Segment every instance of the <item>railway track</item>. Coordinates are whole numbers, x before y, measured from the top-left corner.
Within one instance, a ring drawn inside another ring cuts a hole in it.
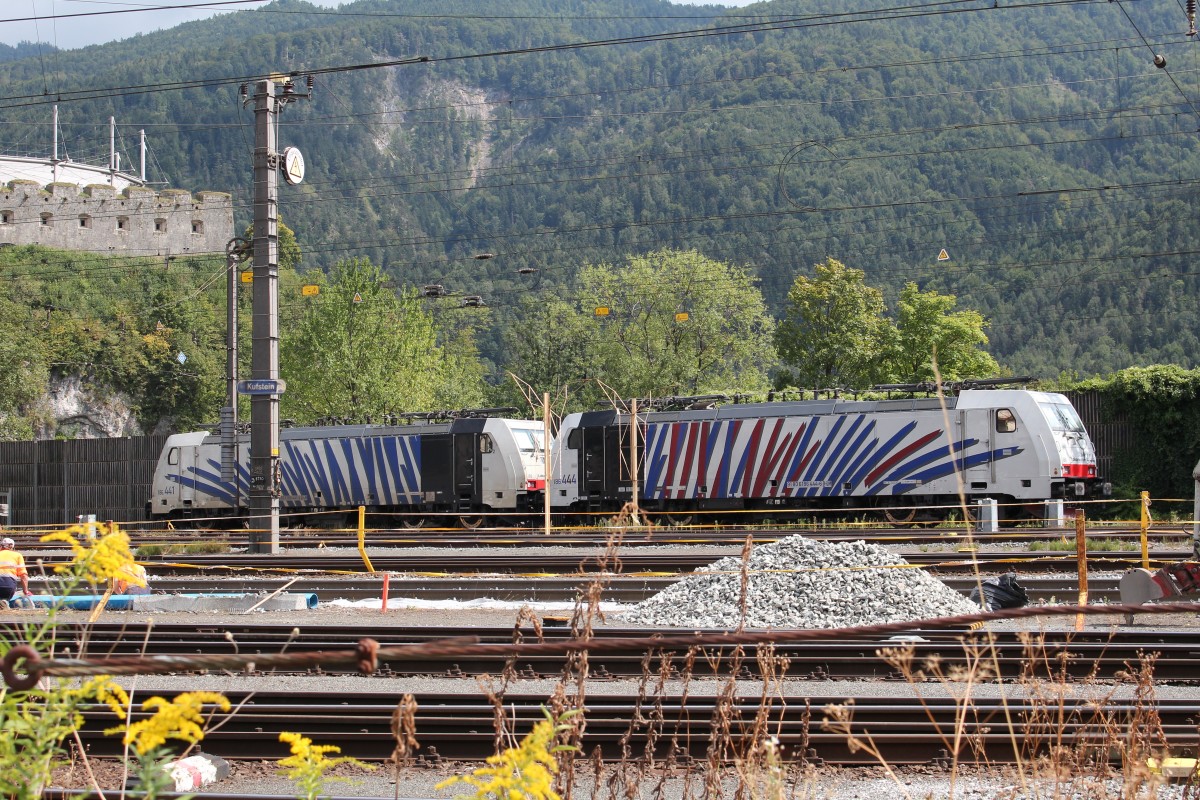
[[[623,547],[659,545],[708,545],[741,546],[749,535],[757,544],[799,534],[822,541],[846,541],[865,540],[878,543],[926,545],[945,542],[952,537],[966,539],[962,526],[921,529],[842,524],[818,527],[708,526],[628,528],[621,537]],[[603,546],[614,533],[613,528],[601,527],[555,527],[549,535],[536,527],[501,527],[470,530],[432,527],[415,531],[406,529],[370,528],[363,534],[368,547],[411,548],[444,547]],[[134,522],[125,528],[134,547],[182,545],[202,541],[217,542],[234,549],[249,547],[252,533],[244,530],[138,528]],[[329,547],[353,547],[358,543],[356,527],[287,529],[280,532],[280,544],[282,548]],[[1074,538],[1074,528],[1008,528],[996,533],[973,532],[970,539],[977,544],[1017,543]],[[1126,523],[1107,524],[1091,522],[1087,532],[1088,538],[1135,541],[1141,537],[1137,525]],[[65,544],[41,543],[39,537],[56,529],[9,528],[5,531],[17,541],[18,549],[67,549]],[[1190,526],[1156,524],[1148,533],[1151,543],[1178,543],[1191,538]]]
[[[513,573],[530,576],[604,572],[619,571],[625,573],[670,573],[693,572],[711,564],[719,557],[711,553],[619,553],[617,558],[600,559],[598,555],[527,552],[483,555],[460,551],[415,555],[367,554],[375,570],[385,572],[454,573],[458,575],[481,575],[485,573]],[[362,573],[367,571],[360,554],[338,555],[315,553],[285,553],[278,555],[212,554],[177,557],[162,555],[140,559],[148,566],[161,564],[166,570],[183,571],[227,566],[242,569],[249,567],[284,570],[309,570]],[[1058,552],[1007,552],[999,553],[914,551],[900,554],[907,562],[935,572],[971,572],[977,563],[981,571],[1075,572],[1077,555]],[[1141,565],[1141,552],[1094,551],[1088,554],[1088,565],[1093,570],[1125,570]],[[1191,551],[1159,551],[1154,554],[1154,564],[1173,563],[1193,557]]]
[[[512,626],[444,629],[424,627],[249,625],[190,625],[134,622],[60,626],[56,631],[59,654],[100,658],[146,655],[202,655],[298,653],[336,649],[352,649],[361,638],[373,638],[386,648],[472,635],[481,643],[495,645],[495,654],[477,657],[422,658],[419,662],[395,660],[380,663],[380,677],[428,676],[467,678],[486,673],[496,675],[508,668],[524,679],[555,678],[561,674],[566,660],[561,655],[525,656],[509,662],[503,649],[514,639]],[[1108,679],[1138,662],[1140,653],[1154,653],[1156,683],[1199,683],[1200,644],[1193,631],[1155,631],[1123,630],[1118,633],[1047,631],[1030,645],[1014,630],[990,634],[994,656],[987,659],[1006,678],[1031,675]],[[912,646],[917,665],[936,658],[947,669],[966,660],[964,642],[985,643],[984,635],[966,630],[913,631],[905,643],[892,638],[845,637],[774,646],[776,656],[788,659],[787,677],[807,679],[897,679],[895,671],[876,654],[881,647]],[[596,680],[641,678],[645,650],[624,649],[591,654],[591,677]],[[746,677],[760,677],[756,646],[744,647],[745,658],[731,666],[728,649],[707,648],[708,657],[694,660],[693,674],[699,677],[724,676],[734,672]],[[596,638],[690,634],[691,630],[618,628],[598,628]],[[566,628],[544,628],[545,641],[562,641],[570,636]],[[671,671],[685,670],[685,653],[675,653],[670,659]],[[7,638],[18,638],[21,631],[1,628]],[[322,670],[331,673],[354,671],[347,667],[331,667]],[[535,640],[532,629],[522,631],[526,642]]]
[[[511,574],[534,576],[592,574],[617,571],[627,575],[673,575],[700,570],[721,556],[715,552],[621,552],[618,558],[604,559],[593,553],[568,554],[528,552],[480,555],[452,549],[444,554],[368,554],[371,566],[378,572],[451,576]],[[276,555],[236,553],[139,556],[139,560],[156,575],[216,570],[309,571],[313,572],[370,574],[361,555],[292,550]],[[1010,551],[1006,552],[914,551],[899,553],[907,562],[940,574],[973,573],[977,565],[983,573],[1014,571],[1023,573],[1076,572],[1078,559],[1074,553]],[[1090,570],[1125,570],[1142,564],[1140,551],[1092,551],[1087,555]],[[1152,564],[1173,563],[1191,558],[1191,550],[1158,550],[1153,555]],[[68,553],[54,553],[40,557],[43,563],[51,567],[69,560]],[[729,556],[740,552],[729,549]]]
[[[464,601],[488,599],[510,602],[573,602],[593,580],[603,580],[602,601],[632,605],[668,587],[679,577],[597,575],[532,577],[496,576],[389,576],[389,597],[437,601]],[[382,576],[365,575],[353,578],[333,575],[314,575],[221,577],[205,574],[186,577],[153,577],[152,584],[154,592],[172,594],[215,593],[255,594],[285,589],[293,593],[315,593],[323,603],[336,598],[352,601],[381,598],[383,591]],[[1030,577],[1021,580],[1032,602],[1056,602],[1076,599],[1078,592],[1077,580],[1072,577]],[[1089,596],[1092,601],[1116,602],[1119,598],[1118,577],[1092,577],[1089,582]],[[948,577],[942,582],[966,595],[976,586],[973,577]],[[47,590],[41,578],[32,578],[31,587],[35,593]]]
[[[853,703],[850,732],[870,735],[882,758],[892,765],[943,763],[952,757],[946,749],[958,722],[977,756],[992,764],[1014,762],[1014,741],[1027,759],[1051,745],[1092,747],[1101,759],[1112,757],[1113,734],[1147,722],[1149,709],[1111,701],[1098,710],[1088,699],[1065,698],[1049,706],[1018,699],[972,701],[967,714],[953,699],[832,695],[776,698],[758,734],[778,736],[785,758],[846,765],[878,764],[876,755],[849,747],[845,734],[824,730],[820,724],[825,707]],[[287,754],[277,735],[284,730],[300,733],[316,742],[338,742],[343,754],[370,761],[386,760],[393,753],[392,717],[402,694],[394,692],[285,692],[232,690],[225,693],[237,710],[205,738],[205,751],[229,759],[276,759]],[[606,761],[620,760],[624,751],[632,759],[651,750],[656,759],[703,760],[724,728],[734,749],[747,743],[761,706],[757,696],[739,699],[722,708],[716,697],[690,694],[685,705],[674,697],[657,701],[632,695],[591,695],[586,700],[587,727],[581,744],[584,755],[597,750]],[[483,698],[466,694],[418,693],[415,731],[421,746],[417,754],[426,761],[483,759],[495,751],[494,707]],[[1195,750],[1198,741],[1195,702],[1159,700],[1152,708],[1173,751]],[[121,738],[102,734],[114,722],[110,711],[92,707],[79,734],[93,756],[118,756]],[[543,717],[544,696],[506,694],[502,702],[518,737]],[[152,685],[143,684],[142,693],[155,692]]]

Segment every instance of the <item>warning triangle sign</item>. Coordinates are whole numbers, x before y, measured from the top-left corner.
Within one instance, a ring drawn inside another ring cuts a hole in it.
[[[946,261],[950,258],[947,250],[943,248],[940,251],[937,257],[937,261]]]

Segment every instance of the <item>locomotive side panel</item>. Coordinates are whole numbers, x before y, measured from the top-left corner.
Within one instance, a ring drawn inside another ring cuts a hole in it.
[[[540,423],[499,419],[468,419],[442,424],[387,428],[360,426],[283,430],[280,439],[280,507],[289,510],[329,510],[365,507],[406,511],[510,510],[532,507],[541,497],[545,476]],[[248,438],[240,437],[234,481],[222,479],[220,437],[203,431],[171,436],[161,454],[155,474],[149,508],[153,516],[198,516],[245,512],[248,495]]]
[[[642,476],[645,484],[642,494],[647,500],[664,503],[683,500],[747,500],[885,496],[910,494],[944,495],[957,493],[956,472],[962,471],[972,491],[996,491],[989,475],[991,465],[1017,456],[1030,447],[1029,437],[1014,433],[993,444],[986,414],[951,411],[955,431],[947,437],[941,412],[925,411],[903,414],[875,412],[805,416],[774,416],[648,424]]]
[[[733,405],[714,409],[646,414],[639,444],[639,499],[650,510],[702,510],[843,505],[854,497],[863,505],[887,506],[956,501],[960,478],[966,495],[1032,504],[1056,497],[1084,497],[1099,491],[1093,450],[1069,403],[1060,395],[1013,390],[967,391],[946,399],[946,413],[937,400],[875,401],[826,401]],[[613,510],[629,498],[628,455],[628,416],[607,411],[566,416],[556,440],[551,504],[562,510]]]

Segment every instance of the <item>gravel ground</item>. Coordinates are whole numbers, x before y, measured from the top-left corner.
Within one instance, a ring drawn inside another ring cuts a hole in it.
[[[945,771],[932,768],[902,769],[893,777],[878,768],[849,769],[822,767],[807,773],[789,774],[787,797],[886,800],[905,798],[1043,798],[1156,797],[1172,800],[1186,796],[1178,785],[1138,793],[1112,783],[1058,785],[1051,779],[1030,779],[1024,792],[1019,777],[1004,770],[964,770],[953,783]],[[155,621],[209,626],[252,622],[315,625],[441,626],[445,627],[504,626],[514,624],[515,609],[405,608],[401,598],[392,598],[388,612],[355,605],[337,605],[324,596],[318,609],[296,612],[256,612],[250,615],[194,613],[154,614]],[[265,688],[304,691],[326,689],[414,692],[456,690],[479,693],[473,681],[442,679],[398,679],[351,677],[259,677],[255,678],[143,676],[137,680],[137,693],[144,698],[153,690],[170,691],[201,688],[229,689],[233,679],[240,686],[258,685]],[[453,798],[454,789],[435,790],[434,786],[449,775],[466,773],[470,766],[447,764],[436,768],[415,766],[404,771],[398,785],[392,775],[343,770],[351,782],[329,784],[328,794],[339,797]],[[611,792],[607,781],[597,793],[586,768],[572,798],[687,798],[703,796],[703,788],[678,776],[666,780],[659,796],[657,776],[637,776]],[[232,776],[208,788],[208,792],[295,796],[295,787],[269,762],[234,762]],[[912,686],[897,682],[809,682],[787,681],[787,690],[794,695],[861,694],[869,689],[887,696],[915,691]],[[1143,615],[1133,623],[1137,629],[1199,627],[1196,615]],[[997,629],[1061,629],[1074,627],[1073,618],[1011,620],[993,625]],[[95,765],[103,788],[120,786],[119,766],[101,763]],[[593,682],[588,690],[597,694],[636,691],[631,682]],[[1190,687],[1159,687],[1159,698],[1200,698],[1200,690]],[[1088,628],[1112,629],[1125,627],[1122,616],[1087,617]],[[550,693],[552,681],[523,681],[509,691],[525,693]],[[80,772],[59,772],[60,785],[83,786],[88,782]],[[143,619],[145,615],[106,611],[99,618],[105,621]],[[0,620],[28,620],[42,611],[0,612]],[[82,622],[88,618],[88,612],[60,612],[63,621]],[[734,553],[730,548],[688,548],[718,557]],[[945,691],[936,684],[921,684],[920,691],[928,697]],[[999,692],[996,686],[976,687],[978,697]],[[733,797],[735,782],[732,777],[723,784],[723,794]],[[692,691],[700,695],[716,685],[693,683]],[[577,548],[554,548],[582,554],[587,552]],[[1071,686],[1071,691],[1089,691],[1085,686]],[[754,682],[746,681],[747,692],[753,691]],[[610,617],[608,624],[625,626]],[[514,553],[506,547],[495,552]]]

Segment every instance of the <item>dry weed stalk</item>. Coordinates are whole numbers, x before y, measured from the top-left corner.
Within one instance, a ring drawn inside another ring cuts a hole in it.
[[[986,755],[980,736],[987,732],[988,721],[980,719],[973,701],[974,687],[995,677],[994,660],[994,637],[989,633],[979,639],[963,640],[965,661],[947,664],[935,655],[925,659],[921,668],[915,667],[915,645],[910,643],[902,646],[880,649],[877,653],[881,659],[895,670],[910,684],[928,719],[940,738],[944,749],[949,756],[951,769],[950,784],[953,792],[960,764],[969,751],[972,761],[986,761]],[[952,730],[948,733],[938,726],[937,719],[919,686],[929,680],[935,680],[956,705]],[[975,733],[968,733],[969,726]]]
[[[825,716],[821,724],[822,729],[844,737],[850,753],[865,752],[877,761],[905,798],[910,797],[904,785],[880,751],[868,731],[856,732],[853,721],[854,700],[849,700],[845,703],[828,705],[823,709]]]
[[[511,681],[516,676],[506,668],[502,674],[497,684],[490,674],[485,673],[476,676],[476,681],[485,698],[492,707],[493,711],[494,751],[498,753],[515,742],[515,732],[509,727],[509,719],[504,707],[504,699]]]
[[[398,703],[392,714],[391,729],[396,745],[387,763],[391,765],[398,798],[401,774],[411,761],[413,752],[420,746],[415,736],[416,726],[415,716],[418,705],[412,693],[406,693]]]
[[[586,715],[582,713],[565,716],[567,712],[586,709],[586,684],[589,674],[589,653],[585,650],[569,650],[565,655],[563,670],[548,705],[555,718],[566,719],[568,727],[558,735],[560,743],[568,748],[559,751],[559,769],[554,787],[565,797],[571,797],[576,775],[574,752],[582,752],[582,739],[586,726]],[[603,595],[613,576],[621,572],[622,566],[619,553],[631,516],[631,506],[627,505],[613,521],[613,528],[606,540],[605,550],[595,558],[600,570],[594,579],[585,586],[581,595],[576,601],[570,624],[572,637],[581,640],[593,639],[595,621],[604,619],[601,603]]]
[[[784,761],[784,750],[780,743],[782,731],[782,718],[787,706],[782,682],[790,663],[788,659],[778,656],[772,644],[759,647],[756,658],[761,678],[759,699],[753,720],[741,736],[743,745],[735,760],[734,766],[739,778],[734,800],[782,800],[788,771]],[[777,702],[779,712],[772,731],[771,720]]]
[[[609,800],[617,800],[621,797],[631,800],[640,797],[642,783],[650,779],[657,763],[655,753],[665,727],[664,699],[669,695],[669,683],[673,676],[673,654],[661,651],[649,651],[643,656],[636,700],[629,723],[619,742],[620,758],[606,781]],[[642,752],[635,755],[632,746],[633,738],[641,732],[647,741]],[[661,767],[664,775],[669,765],[665,761]]]
[[[1149,654],[1140,651],[1137,666],[1127,664],[1127,669],[1118,674],[1118,679],[1131,680],[1134,687],[1134,706],[1132,715],[1125,723],[1124,731],[1118,740],[1122,761],[1122,797],[1132,800],[1147,790],[1152,797],[1156,794],[1158,785],[1163,781],[1162,777],[1151,772],[1147,765],[1148,758],[1164,759],[1168,754],[1168,747],[1157,707],[1155,686],[1153,675],[1158,653]]]
[[[522,631],[522,623],[529,623],[537,643],[545,642],[542,622],[533,609],[526,605],[521,607],[515,620],[512,636],[512,643],[517,646],[525,641],[525,636]],[[517,680],[517,667],[518,657],[514,654],[507,659],[501,675],[507,683]]]
[[[739,616],[737,631],[741,632],[744,628],[748,609],[750,573],[749,563],[753,547],[753,534],[748,533],[745,539],[740,556]]]
[[[1148,770],[1147,759],[1167,755],[1166,739],[1157,709],[1153,676],[1155,656],[1142,654],[1137,664],[1128,666],[1110,687],[1099,682],[1099,661],[1079,681],[1072,676],[1070,650],[1052,652],[1047,648],[1045,635],[1023,634],[1020,674],[1017,683],[1027,698],[1018,722],[1009,721],[1007,701],[993,714],[1003,714],[1009,738],[1020,742],[1018,765],[1023,794],[1033,796],[1044,790],[1052,797],[1110,796],[1113,759],[1121,761],[1120,797],[1128,800],[1154,795],[1164,779]],[[948,665],[936,657],[927,659],[917,668],[914,644],[879,650],[880,657],[915,687],[932,679],[940,684],[956,705],[953,736],[935,727],[952,759],[950,797],[959,767],[969,761],[989,766],[984,739],[997,722],[981,714],[974,696],[980,683],[998,678],[999,655],[993,634],[963,640],[965,661]],[[869,752],[892,775],[867,732],[856,732],[853,723],[853,703],[827,707],[823,728],[845,736],[850,750]],[[1132,685],[1134,701],[1128,713],[1120,713],[1117,698],[1122,685]],[[1094,694],[1086,703],[1067,703],[1068,698],[1082,696],[1086,690]],[[934,715],[918,690],[917,695],[932,723]]]

